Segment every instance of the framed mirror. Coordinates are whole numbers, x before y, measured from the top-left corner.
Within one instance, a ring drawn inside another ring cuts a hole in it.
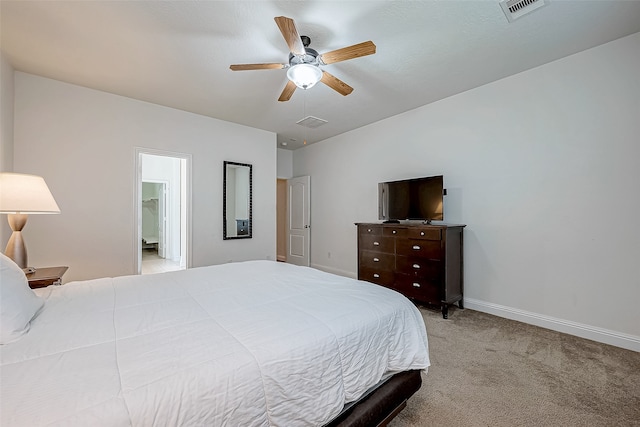
[[[252,165],[228,161],[224,161],[223,174],[223,240],[250,238],[252,237]]]

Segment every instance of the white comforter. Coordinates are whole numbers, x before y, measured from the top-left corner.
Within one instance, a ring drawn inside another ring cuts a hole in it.
[[[153,275],[97,279],[38,290],[46,300],[44,308],[33,321],[30,332],[15,343],[0,346],[0,425],[8,426],[76,425],[81,426],[157,425],[230,426],[282,426],[323,425],[338,414],[345,403],[357,399],[388,372],[429,367],[426,331],[420,314],[413,304],[398,293],[378,286],[306,268],[268,261],[252,261]]]

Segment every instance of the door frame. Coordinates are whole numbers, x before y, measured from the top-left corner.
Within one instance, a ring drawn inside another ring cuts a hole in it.
[[[143,154],[175,158],[184,161],[185,171],[181,171],[181,191],[181,205],[183,202],[184,222],[185,236],[186,240],[181,261],[185,268],[191,268],[192,235],[192,155],[187,153],[183,153],[140,147],[135,147],[134,164],[134,198],[133,202],[134,210],[134,229],[132,233],[133,238],[134,256],[134,270],[137,274],[141,274],[142,264],[142,163],[141,159]]]
[[[287,201],[288,183],[286,178],[277,178],[276,183],[276,196],[277,200],[276,205],[276,259],[280,262],[286,262],[287,258],[288,233],[287,216]]]

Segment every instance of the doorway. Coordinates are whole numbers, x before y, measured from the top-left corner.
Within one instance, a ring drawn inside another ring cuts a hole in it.
[[[191,159],[190,155],[164,152],[146,149],[136,149],[136,219],[137,229],[135,233],[137,251],[135,259],[137,274],[147,274],[186,269],[189,265],[190,241],[190,171]]]
[[[286,243],[287,239],[287,179],[277,179],[277,201],[276,208],[277,228],[277,261],[282,262],[287,262],[287,247]]]
[[[168,205],[169,183],[166,181],[159,182],[143,180],[142,185],[142,270],[144,274],[146,261],[153,259],[165,259],[167,251],[167,227],[170,222],[168,216]],[[175,252],[174,247],[168,252]],[[168,261],[173,262],[170,258]]]

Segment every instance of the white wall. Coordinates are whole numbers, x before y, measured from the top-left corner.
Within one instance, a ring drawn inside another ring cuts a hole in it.
[[[640,33],[554,62],[295,151],[293,159],[294,175],[311,175],[312,264],[323,269],[353,276],[357,275],[357,243],[354,222],[377,221],[377,182],[444,173],[446,189],[445,220],[452,223],[465,223],[465,306],[640,350],[640,206]]]
[[[293,177],[293,150],[277,149],[277,178],[288,179]]]
[[[14,71],[12,67],[6,59],[3,52],[0,50],[0,172],[9,172],[13,171],[13,161],[14,97]],[[7,221],[7,215],[1,214],[0,219],[0,251],[4,252],[4,248],[11,234],[11,230]]]
[[[275,259],[276,134],[31,75],[17,72],[15,76],[15,119],[14,170],[21,172],[43,175],[61,209],[61,215],[31,216],[24,232],[28,248],[30,263],[35,266],[70,265],[64,281],[105,276],[133,274],[136,241],[134,222],[135,148],[139,147],[192,154],[192,241],[191,266],[197,266],[249,259]],[[252,239],[222,241],[222,169],[224,160],[254,164],[254,233]]]
[[[0,50],[0,171],[12,171],[13,167],[13,143],[14,97],[14,70]]]

